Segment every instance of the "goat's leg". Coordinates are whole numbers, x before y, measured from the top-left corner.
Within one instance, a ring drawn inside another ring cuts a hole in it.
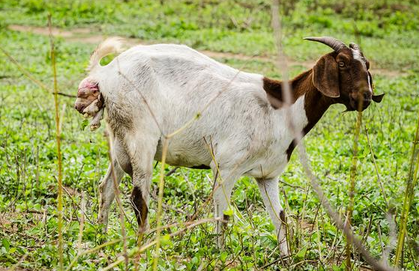
[[[289,250],[287,241],[286,226],[286,219],[285,212],[283,208],[280,203],[279,199],[278,178],[274,178],[272,179],[256,179],[266,208],[276,229],[280,250],[282,255],[285,256],[289,255]]]
[[[111,142],[113,142],[111,149],[112,155],[112,160],[109,166],[106,174],[101,183],[99,187],[100,199],[100,205],[98,218],[98,222],[105,226],[105,233],[107,229],[109,209],[115,197],[115,185],[118,186],[125,172],[131,175],[131,166],[127,155],[123,147],[123,146],[118,138],[113,138],[113,135],[111,133]]]
[[[158,142],[158,137],[153,140],[150,137],[145,140],[144,141],[140,135],[126,142],[127,150],[132,168],[133,188],[131,196],[131,201],[137,220],[139,228],[139,232],[142,233],[148,229],[148,210],[149,196],[152,176],[154,156]]]
[[[115,197],[115,181],[118,186],[120,181],[124,174],[124,172],[115,158],[114,159],[109,166],[106,174],[99,186],[100,200],[100,205],[98,219],[98,223],[103,224],[106,233],[107,228],[108,220],[109,209]],[[112,169],[114,170],[114,174],[112,173]]]
[[[148,212],[149,194],[151,182],[152,174],[151,176],[152,171],[149,171],[147,174],[143,173],[137,173],[139,174],[134,173],[134,180],[135,180],[133,189],[131,195],[131,203],[133,207],[137,220],[139,228],[139,232],[142,233],[146,231],[149,227],[148,222]]]
[[[221,171],[220,177],[216,181],[214,187],[213,197],[214,203],[214,217],[224,220],[222,221],[216,221],[217,244],[219,248],[224,248],[224,232],[227,225],[227,221],[229,220],[229,216],[223,213],[228,209],[230,205],[230,201],[232,190],[236,181],[238,177],[237,175],[232,176],[229,172]],[[214,176],[218,175],[214,172]]]

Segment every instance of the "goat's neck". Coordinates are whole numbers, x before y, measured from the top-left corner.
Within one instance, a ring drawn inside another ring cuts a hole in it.
[[[304,109],[308,122],[302,131],[303,135],[307,134],[320,119],[333,102],[331,98],[325,96],[317,90],[313,84],[312,76],[314,75],[312,69],[302,73],[290,81],[291,91],[291,103],[293,103],[300,97],[304,95]],[[274,106],[285,102],[283,86],[283,82],[278,80],[273,80],[268,78],[264,78],[264,88],[267,93],[270,100],[275,99],[277,102]],[[294,140],[289,147],[287,151],[288,159],[296,145],[296,141]]]
[[[312,69],[299,75],[291,81],[291,85],[295,96],[305,96],[305,103],[304,107],[306,115],[308,120],[308,124],[304,127],[303,131],[303,135],[307,134],[314,126],[320,119],[327,110],[331,104],[334,104],[333,99],[325,96],[314,86],[313,81],[313,73]]]
[[[309,123],[304,127],[303,132],[305,134],[309,132],[319,120],[333,102],[332,99],[325,96],[317,90],[313,84],[312,75],[313,77],[313,71],[311,69],[302,73],[290,81],[291,93],[291,103],[293,103],[300,97],[304,95],[305,99],[304,109]],[[264,78],[264,88],[268,95],[271,101],[276,99],[276,104],[271,106],[278,107],[277,105],[286,102],[285,97],[285,93],[283,89],[283,83],[282,81]]]

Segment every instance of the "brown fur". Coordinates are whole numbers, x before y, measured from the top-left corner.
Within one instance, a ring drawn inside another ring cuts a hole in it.
[[[320,119],[331,104],[340,103],[345,105],[349,111],[360,108],[363,110],[367,108],[371,101],[381,102],[383,95],[373,95],[368,90],[369,87],[367,79],[369,72],[363,67],[361,62],[353,59],[352,52],[349,48],[344,48],[339,52],[332,52],[319,59],[313,69],[307,71],[300,74],[290,81],[291,95],[291,103],[294,103],[300,96],[305,95],[305,102],[304,106],[308,121],[302,132],[303,136],[309,132]],[[274,109],[280,108],[285,101],[282,81],[270,79],[265,77],[263,80],[263,87],[267,94],[269,102]],[[294,139],[286,151],[289,160],[292,153],[298,142]],[[367,70],[369,67],[369,63],[365,58]]]
[[[314,126],[320,119],[329,107],[330,105],[334,103],[333,99],[325,96],[317,90],[313,83],[313,70],[309,70],[299,75],[293,79],[290,83],[292,91],[292,103],[294,103],[297,99],[303,95],[306,95],[304,105],[308,120],[308,124],[303,130],[303,135],[307,134]],[[266,92],[274,93],[273,97],[283,97],[282,90],[282,81],[275,80],[264,78],[264,85]],[[297,144],[296,140],[293,140],[286,152],[289,159],[293,151]]]
[[[135,213],[140,230],[140,231],[144,229],[146,226],[145,222],[146,222],[148,212],[148,208],[146,203],[142,196],[141,189],[135,186],[134,187],[131,196],[131,200],[134,208],[133,208]]]

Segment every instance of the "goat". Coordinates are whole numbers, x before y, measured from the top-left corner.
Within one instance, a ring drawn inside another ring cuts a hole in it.
[[[111,132],[113,162],[100,185],[101,202],[98,220],[107,226],[109,208],[114,198],[113,170],[118,182],[126,172],[133,180],[132,201],[140,231],[146,231],[148,226],[147,218],[150,186],[153,168],[153,160],[161,161],[164,136],[180,128],[205,108],[198,119],[171,138],[168,144],[166,162],[171,165],[193,168],[211,168],[216,179],[216,187],[223,187],[214,191],[215,217],[222,218],[215,223],[219,246],[223,246],[223,229],[228,218],[224,213],[228,206],[234,184],[243,175],[255,177],[266,208],[276,229],[281,254],[288,255],[289,251],[285,231],[285,212],[279,201],[278,177],[283,171],[296,144],[295,137],[285,120],[288,114],[296,130],[307,134],[332,104],[344,104],[349,111],[366,109],[372,101],[381,102],[383,95],[374,95],[368,61],[364,56],[358,45],[351,43],[349,47],[333,37],[305,38],[332,47],[332,52],[321,57],[312,69],[302,73],[289,82],[292,90],[291,103],[285,111],[283,87],[281,81],[270,79],[258,74],[242,72],[218,62],[186,46],[165,44],[134,47],[122,53],[106,66],[99,66],[99,59],[120,47],[117,40],[106,40],[92,55],[89,76],[80,83],[75,108],[81,113],[96,117],[92,128],[96,128],[105,108],[107,113],[106,121]]]

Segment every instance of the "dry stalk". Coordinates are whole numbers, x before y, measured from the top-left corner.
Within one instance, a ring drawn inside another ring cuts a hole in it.
[[[121,200],[120,197],[119,184],[115,174],[114,165],[113,167],[112,149],[113,151],[111,140],[110,142],[109,137],[107,137],[108,149],[108,154],[110,162],[112,175],[113,182],[115,191],[115,195],[117,203],[119,213],[119,217],[121,226],[121,231],[123,243],[123,256],[125,260],[125,267],[127,271],[128,269],[128,264],[127,243],[126,230],[125,228],[124,213]],[[109,130],[107,134],[109,135]]]
[[[406,234],[407,228],[408,216],[412,202],[414,198],[415,187],[416,187],[418,180],[419,158],[419,150],[418,146],[419,140],[419,116],[418,119],[415,136],[413,143],[412,150],[412,154],[410,162],[410,167],[408,177],[406,183],[406,189],[404,195],[404,202],[403,206],[402,213],[399,224],[399,233],[395,256],[395,262],[396,266],[400,266],[403,248],[404,246],[404,241]]]
[[[240,68],[234,76],[221,91],[217,93],[217,95],[212,98],[200,111],[196,113],[194,117],[193,117],[182,126],[178,129],[171,133],[167,135],[165,134],[160,125],[157,119],[146,98],[133,82],[120,71],[119,72],[120,75],[132,86],[133,86],[134,90],[138,92],[145,103],[149,112],[152,116],[154,121],[158,127],[163,136],[167,139],[171,138],[182,131],[188,127],[195,121],[200,118],[205,110],[222,94],[229,89],[229,87],[233,81],[237,78],[238,74],[242,71],[241,70]]]
[[[185,223],[186,227],[183,228],[175,232],[170,234],[169,237],[171,238],[175,236],[179,235],[185,232],[189,229],[193,228],[202,224],[222,220],[218,218],[206,218],[201,220],[190,222],[192,223]],[[129,257],[134,257],[139,254],[143,252],[157,243],[157,242],[156,238],[155,240],[148,243],[140,247],[137,247],[131,251]],[[103,269],[101,270],[104,271],[109,270],[121,263],[122,263],[124,259],[122,258],[109,265]]]
[[[189,221],[193,221],[198,215],[201,210],[206,206],[212,198],[215,191],[217,190],[221,185],[223,190],[224,189],[223,180],[222,181],[222,176],[220,176],[220,171],[218,167],[218,162],[217,162],[211,146],[206,142],[208,149],[210,152],[212,161],[215,163],[216,169],[216,174],[215,179],[220,177],[220,180],[216,186],[214,181],[214,185],[212,191],[206,200],[203,205],[201,205],[199,209],[193,214]],[[237,162],[227,177],[230,178],[236,171],[238,167],[241,163],[247,159],[247,156],[244,156],[241,160]],[[248,151],[249,152],[253,151],[252,150],[252,146],[251,146]],[[225,190],[223,191],[224,195],[226,196]],[[230,202],[229,201],[229,206],[231,206]]]
[[[241,71],[241,69],[240,68],[234,76],[221,91],[208,102],[193,118],[184,125],[177,130],[173,132],[168,135],[169,138],[172,137],[185,129],[190,126],[193,122],[194,121],[200,118],[205,110],[222,94],[229,89],[229,87],[231,84],[237,77]]]
[[[78,249],[78,254],[80,254],[82,250],[82,241],[84,225],[85,212],[86,208],[86,204],[85,195],[83,191],[81,194],[81,215],[79,228],[79,232],[77,245]]]
[[[316,176],[312,172],[310,168],[306,151],[304,146],[301,141],[303,135],[301,131],[296,131],[292,122],[292,119],[290,115],[289,105],[291,100],[291,92],[288,77],[288,71],[284,55],[282,49],[281,34],[281,26],[279,18],[279,0],[273,0],[272,11],[272,23],[274,30],[275,39],[278,51],[278,68],[283,74],[283,84],[285,103],[286,116],[290,130],[293,132],[297,142],[298,143],[299,157],[307,177],[310,179],[313,189],[317,195],[322,205],[325,209],[327,213],[335,223],[338,229],[340,229],[346,236],[348,241],[354,245],[364,257],[367,262],[373,267],[378,270],[393,270],[393,269],[377,261],[365,248],[359,238],[355,236],[351,229],[346,227],[342,220],[339,217],[332,207],[320,186]]]
[[[48,22],[50,35],[51,57],[51,63],[53,72],[54,86],[54,96],[55,112],[56,134],[57,149],[58,171],[58,205],[57,209],[58,215],[58,243],[59,265],[59,270],[64,270],[63,261],[63,237],[62,233],[63,219],[63,196],[62,173],[62,165],[61,146],[60,123],[59,109],[58,92],[57,76],[56,63],[54,41],[52,31],[51,14],[48,17]],[[36,82],[37,81],[34,77],[32,81]]]
[[[161,230],[160,225],[161,221],[162,201],[164,185],[164,171],[165,161],[167,153],[168,143],[171,138],[185,129],[189,127],[192,123],[200,118],[205,110],[222,94],[229,89],[229,87],[231,84],[237,77],[241,70],[239,70],[234,76],[219,93],[212,98],[207,104],[188,121],[182,126],[178,129],[171,133],[166,135],[160,125],[155,115],[146,98],[143,94],[131,80],[121,72],[120,68],[119,70],[119,75],[125,79],[133,88],[139,94],[146,105],[148,110],[157,126],[164,137],[165,141],[162,152],[161,172],[160,177],[159,186],[158,209],[156,217],[157,221],[156,252],[154,257],[153,270],[157,270],[157,267],[159,258],[160,238]],[[142,235],[140,235],[138,241],[139,246],[142,239]],[[195,214],[191,220],[192,220],[196,217],[197,213]],[[212,196],[212,192],[210,196],[206,203]],[[119,62],[117,62],[118,66],[119,67]]]
[[[53,90],[50,89],[44,84],[40,81],[36,79],[33,75],[21,66],[19,62],[8,53],[8,52],[3,49],[5,48],[0,47],[0,51],[2,51],[6,56],[18,69],[19,70],[31,81],[37,85],[42,89],[52,94],[53,95],[58,95],[71,98],[77,98],[77,96],[75,95],[68,94],[61,92],[58,91],[58,88]]]
[[[386,203],[386,207],[389,208],[389,204],[381,179],[377,164],[375,158],[375,154],[372,147],[371,141],[370,141],[367,127],[365,125],[365,130],[366,136],[368,143],[369,148],[374,166],[376,173],[377,177],[377,181],[379,185],[382,192],[383,197]]]
[[[160,226],[161,222],[162,205],[164,190],[164,178],[165,174],[164,173],[166,157],[167,157],[167,152],[168,148],[169,138],[164,138],[162,153],[162,156],[160,172],[159,187],[158,203],[157,218],[156,243],[156,247],[155,254],[153,262],[153,271],[157,270],[158,262],[160,254],[160,240],[161,230],[162,230]]]
[[[28,255],[29,257],[29,252],[25,254],[24,254],[19,261],[15,264],[9,269],[7,270],[9,271],[13,271],[21,265],[27,257]]]
[[[33,77],[32,74],[27,71],[19,64],[15,58],[14,58],[6,51],[1,47],[0,48],[0,49],[13,64],[15,64],[18,69],[29,79],[41,88],[54,95],[59,94],[55,90],[53,91],[40,81]]]
[[[295,134],[296,141],[297,145],[302,139],[302,135],[300,131],[296,131],[292,118],[290,107],[292,103],[292,99],[291,97],[292,93],[291,86],[289,83],[289,76],[285,53],[283,52],[282,35],[282,28],[281,23],[279,17],[279,0],[273,0],[272,9],[272,25],[274,32],[274,36],[275,42],[277,49],[277,59],[276,63],[277,67],[282,74],[282,86],[284,97],[284,102],[283,104],[285,112],[285,120],[292,133]],[[291,246],[288,226],[286,222],[281,220],[278,214],[276,214],[279,220],[285,227],[287,239],[287,245],[290,252],[291,250]]]
[[[84,255],[86,255],[94,252],[101,249],[102,248],[111,245],[115,244],[121,241],[123,239],[115,239],[117,240],[110,241],[102,244],[93,248],[77,254],[76,256],[70,264],[66,269],[65,271],[70,271],[72,267],[77,261],[78,259]]]
[[[73,198],[73,197],[69,191],[63,185],[63,190],[67,195],[70,199],[73,205],[74,210],[75,209],[78,209],[83,210],[83,207],[78,204]],[[93,225],[95,224],[87,215],[84,210],[83,216],[84,214],[84,218],[86,218],[91,225]],[[85,196],[83,191],[82,193],[82,197]]]
[[[351,223],[354,206],[354,202],[356,175],[357,171],[358,155],[358,146],[360,130],[362,125],[362,103],[363,105],[362,96],[362,91],[360,94],[361,99],[358,110],[356,126],[354,137],[353,150],[352,165],[350,174],[349,197],[349,205],[347,209],[346,227],[351,228]],[[352,252],[352,246],[350,241],[347,241],[345,246],[346,254],[346,270],[352,270],[351,256]]]
[[[122,76],[133,88],[139,94],[146,105],[148,110],[157,126],[163,136],[164,134],[164,133],[156,117],[147,100],[140,90],[137,87],[134,83],[119,70],[118,72],[120,76]],[[118,67],[118,69],[120,69],[119,65],[119,61],[117,61]]]
[[[390,263],[389,258],[390,252],[395,248],[397,241],[397,227],[395,222],[393,218],[393,214],[389,212],[386,215],[386,220],[388,221],[389,225],[389,235],[390,239],[388,244],[385,249],[384,247],[382,250],[383,250],[383,254],[382,259],[383,264],[387,264],[388,265]]]

